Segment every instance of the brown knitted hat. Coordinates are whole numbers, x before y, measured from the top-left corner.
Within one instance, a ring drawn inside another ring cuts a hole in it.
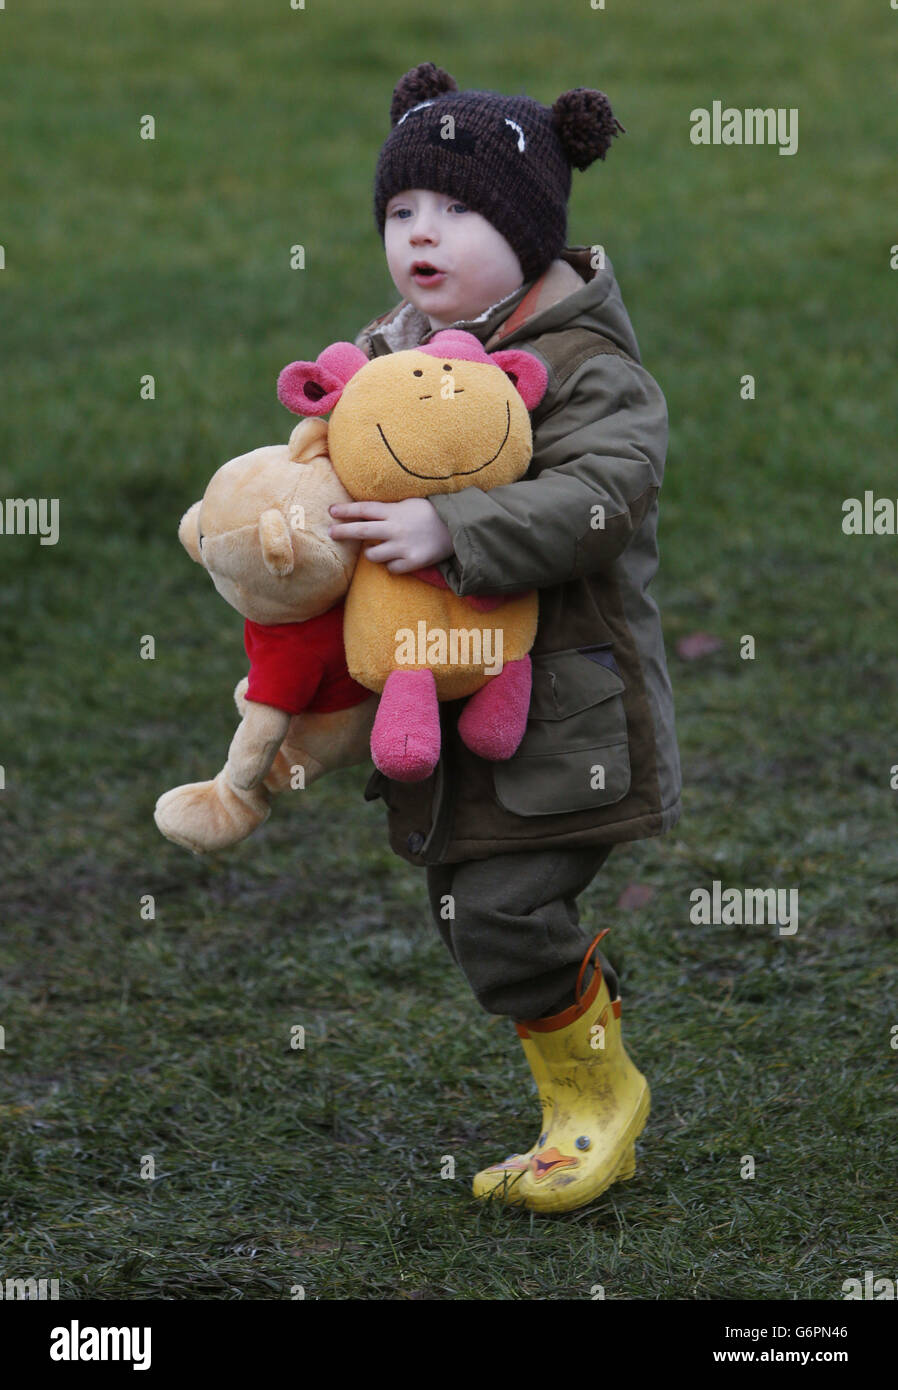
[[[486,91],[459,91],[453,77],[429,61],[405,73],[395,88],[390,112],[392,129],[380,152],[375,178],[374,209],[379,235],[384,236],[386,204],[394,194],[417,187],[455,197],[486,218],[505,237],[519,258],[525,280],[535,280],[563,250],[567,233],[567,203],[571,187],[571,165],[583,171],[597,158],[604,158],[614,136],[624,129],[613,115],[608,98],[599,91],[580,87],[563,93],[550,108],[524,95],[508,96]]]

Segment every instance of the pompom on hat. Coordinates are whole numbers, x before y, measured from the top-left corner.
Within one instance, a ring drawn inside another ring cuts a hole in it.
[[[390,114],[392,129],[380,152],[375,178],[374,211],[379,234],[383,237],[388,199],[406,189],[423,188],[454,197],[486,218],[508,241],[520,261],[525,280],[536,279],[563,250],[567,233],[567,203],[571,188],[571,167],[583,170],[606,155],[614,136],[624,131],[603,92],[579,87],[561,94],[550,108],[525,95],[508,96],[486,91],[459,91],[453,76],[428,61],[404,74],[394,90]]]

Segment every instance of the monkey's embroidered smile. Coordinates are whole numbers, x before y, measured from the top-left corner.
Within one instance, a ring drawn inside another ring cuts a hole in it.
[[[511,424],[510,406],[506,400],[506,422],[504,435],[498,449],[484,462],[472,468],[436,474],[422,473],[415,470],[403,463],[389,443],[381,425],[377,423],[377,429],[386,448],[394,460],[403,471],[412,476],[423,478],[434,478],[452,476],[464,476],[482,471],[497,459],[505,446],[509,436]]]

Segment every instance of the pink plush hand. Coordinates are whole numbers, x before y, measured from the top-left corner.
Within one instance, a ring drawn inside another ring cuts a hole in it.
[[[506,595],[487,594],[483,595],[464,595],[462,600],[478,612],[492,612],[510,600],[525,597],[528,591],[521,591]],[[430,566],[413,572],[413,576],[438,588],[446,590],[450,587],[440,571],[436,567]]]
[[[503,596],[487,595],[465,595],[464,599],[475,611],[484,613],[493,611],[504,604],[506,600]]]
[[[451,534],[430,502],[423,498],[411,498],[397,503],[359,502],[332,505],[329,510],[334,519],[346,518],[329,528],[331,538],[339,540],[350,539],[379,542],[365,547],[366,558],[378,563],[386,563],[389,572],[406,573],[432,565],[454,553]]]
[[[413,577],[430,584],[435,587],[444,590],[448,590],[449,586],[441,572],[434,566],[429,566],[413,571]]]

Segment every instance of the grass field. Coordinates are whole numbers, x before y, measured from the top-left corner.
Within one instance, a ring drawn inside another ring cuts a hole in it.
[[[0,536],[0,837],[0,1274],[59,1277],[63,1298],[286,1299],[301,1284],[308,1298],[587,1299],[597,1283],[609,1299],[840,1298],[843,1279],[895,1272],[896,988],[896,578],[895,537],[842,534],[843,498],[896,495],[894,120],[886,102],[898,58],[898,13],[857,0],[824,10],[808,0],[552,7],[532,0],[426,9],[395,0],[377,6],[146,0],[121,10],[89,0],[70,10],[36,0],[0,13],[0,125],[7,154],[0,224],[0,495],[59,498],[60,542]],[[372,176],[397,77],[430,58],[467,86],[526,92],[549,104],[568,86],[601,86],[627,129],[604,163],[573,179],[571,242],[605,244],[672,423],[655,594],[664,615],[684,771],[684,816],[670,837],[619,848],[581,901],[584,929],[614,927],[603,947],[623,975],[625,1038],[654,1092],[635,1180],[567,1218],[475,1208],[468,1187],[477,1168],[534,1139],[538,1112],[511,1025],[482,1014],[429,925],[423,875],[389,852],[382,804],[362,801],[365,769],[346,770],[275,811],[264,830],[225,856],[197,861],[159,836],[151,812],[161,790],[217,771],[234,727],[231,688],[245,669],[241,623],[177,544],[176,523],[222,461],[290,432],[273,387],[280,367],[358,329],[396,301],[371,212]],[[689,112],[717,101],[799,109],[799,151],[691,145]],[[799,932],[690,924],[690,892],[713,883],[799,889]],[[677,658],[676,642],[698,629],[724,645],[698,662]],[[654,890],[638,911],[615,905],[632,881]],[[756,400],[739,398],[743,374],[756,376]],[[143,115],[155,116],[156,140],[139,139]],[[155,660],[139,659],[142,635],[155,636]],[[305,246],[305,270],[289,268],[292,245]],[[740,659],[742,635],[755,636],[756,659]],[[456,1180],[440,1178],[443,1155],[456,1158]]]

